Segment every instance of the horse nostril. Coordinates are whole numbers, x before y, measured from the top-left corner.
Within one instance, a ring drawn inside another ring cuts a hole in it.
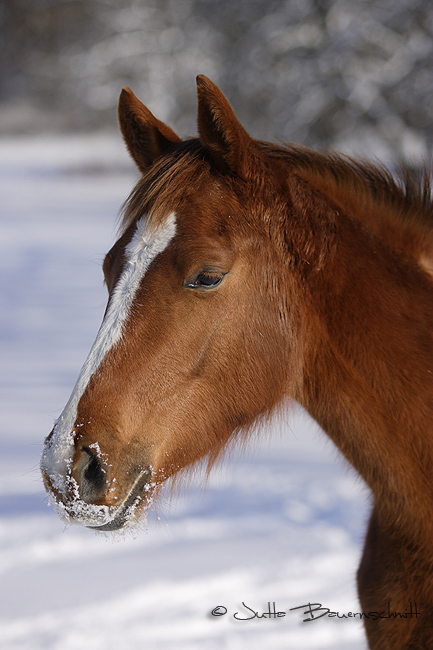
[[[77,474],[80,496],[82,500],[88,503],[93,503],[105,493],[105,488],[107,481],[106,472],[97,456],[87,447],[83,447],[77,466]]]
[[[84,477],[94,488],[98,490],[102,488],[105,482],[105,472],[102,468],[101,464],[96,456],[90,453],[90,461],[86,468],[84,472]],[[86,453],[89,453],[86,448]]]

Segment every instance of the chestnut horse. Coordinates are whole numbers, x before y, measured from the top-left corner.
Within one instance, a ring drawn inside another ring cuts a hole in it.
[[[127,146],[142,175],[125,208],[120,235],[103,264],[109,299],[103,322],[70,399],[46,441],[42,459],[43,480],[59,514],[68,521],[103,530],[116,530],[137,519],[163,481],[202,458],[212,464],[233,437],[242,435],[289,397],[300,402],[323,428],[372,489],[374,505],[357,582],[370,648],[378,650],[433,649],[433,434],[433,222],[429,178],[401,170],[396,178],[379,166],[290,146],[279,146],[252,139],[238,121],[225,96],[202,75],[198,79],[198,138],[183,141],[125,88],[119,102],[120,125]]]

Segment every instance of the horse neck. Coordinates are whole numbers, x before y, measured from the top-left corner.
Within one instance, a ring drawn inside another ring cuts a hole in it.
[[[433,352],[431,328],[433,320],[433,288],[428,279],[412,264],[396,257],[387,246],[355,220],[340,217],[339,242],[332,261],[310,284],[309,330],[307,360],[304,367],[304,383],[301,401],[366,481],[372,490],[383,524],[392,528],[399,527],[404,535],[413,535],[417,545],[431,539],[433,515],[433,494],[430,478],[433,455]]]

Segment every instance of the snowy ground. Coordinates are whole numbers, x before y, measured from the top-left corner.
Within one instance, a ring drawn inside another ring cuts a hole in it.
[[[135,535],[113,538],[61,523],[47,504],[38,469],[42,442],[68,398],[80,368],[95,337],[106,299],[100,264],[114,237],[116,214],[136,177],[118,138],[96,137],[0,141],[0,271],[1,275],[0,314],[1,385],[0,458],[0,650],[217,650],[263,649],[278,650],[361,650],[366,646],[360,621],[325,617],[302,623],[304,609],[290,610],[314,602],[340,613],[360,611],[354,582],[368,513],[368,493],[309,419],[297,413],[283,431],[252,445],[247,454],[234,454],[221,471],[214,472],[205,492],[197,479],[177,499],[162,501],[157,516],[151,516],[145,529]],[[252,615],[241,603],[261,613],[274,609],[286,612],[285,617],[236,620],[233,613],[244,619]],[[228,609],[224,616],[211,616],[217,605]]]

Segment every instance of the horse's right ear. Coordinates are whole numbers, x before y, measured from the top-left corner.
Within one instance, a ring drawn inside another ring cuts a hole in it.
[[[173,143],[179,142],[180,138],[166,125],[157,119],[145,105],[141,103],[129,88],[123,88],[119,100],[118,111],[119,123],[124,140],[132,157],[140,170],[144,173],[154,161],[172,147]]]

